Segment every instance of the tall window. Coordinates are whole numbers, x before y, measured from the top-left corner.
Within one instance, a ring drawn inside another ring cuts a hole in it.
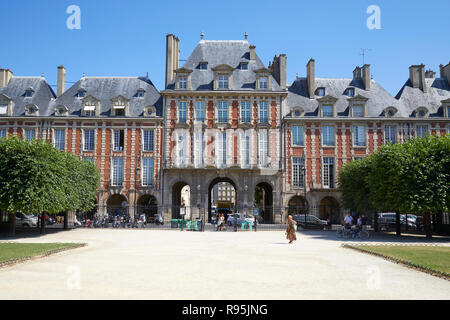
[[[353,145],[356,146],[365,146],[366,144],[365,127],[361,125],[359,126],[353,126]]]
[[[2,138],[6,137],[6,129],[0,129],[0,138]]]
[[[324,157],[323,160],[323,184],[324,188],[334,188],[334,158],[330,157]]]
[[[227,150],[227,136],[225,132],[221,133],[219,133],[218,146],[218,152],[217,156],[218,166],[221,167],[226,167]]]
[[[268,139],[267,132],[260,132],[259,135],[259,162],[262,167],[267,167],[268,163]]]
[[[363,106],[358,105],[354,105],[356,106],[353,106],[353,117],[363,117],[364,115],[364,110]]]
[[[218,102],[218,122],[227,122],[228,114],[227,102],[223,101],[219,101],[221,102]]]
[[[268,87],[268,82],[267,77],[263,77],[259,78],[259,88],[262,89],[267,89]]]
[[[205,149],[204,135],[203,132],[198,132],[200,133],[195,133],[195,150],[196,160],[197,166],[203,166],[204,162],[203,150]]]
[[[418,125],[416,129],[416,134],[417,138],[423,138],[428,135],[428,125]]]
[[[228,76],[220,75],[218,77],[218,88],[221,89],[228,89],[229,84],[228,81]]]
[[[55,147],[60,150],[63,151],[65,150],[65,130],[63,129],[55,129],[54,132],[55,135],[54,140],[54,147]]]
[[[333,117],[333,107],[329,105],[325,105],[321,107],[322,111],[322,117]]]
[[[178,157],[178,167],[184,167],[185,163],[185,138],[183,134],[180,134],[178,137],[177,149]]]
[[[268,102],[264,101],[260,102],[260,122],[263,123],[267,123],[268,121]]]
[[[93,130],[84,130],[84,143],[83,150],[86,151],[92,151],[94,150],[95,138],[95,131]]]
[[[113,151],[123,151],[124,149],[124,130],[114,130],[113,143]]]
[[[295,146],[302,146],[303,144],[303,127],[301,126],[293,126],[292,129],[292,144]]]
[[[323,127],[322,128],[322,140],[323,138],[322,145],[325,146],[334,146],[334,127],[332,126],[325,126]]]
[[[112,185],[115,186],[121,186],[123,183],[124,166],[124,162],[122,157],[115,157],[111,160],[113,160],[113,172],[112,177],[113,177],[112,181]]]
[[[242,144],[242,152],[243,162],[244,166],[249,166],[250,164],[250,136],[246,135],[245,134]]]
[[[302,168],[304,165],[304,158],[302,157],[293,157],[292,160],[292,170],[293,178],[292,176],[293,186],[296,187],[304,187],[304,174],[302,170]]]
[[[241,121],[244,123],[249,123],[250,121],[250,102],[246,101],[245,102],[241,102]]]
[[[30,141],[34,139],[35,139],[36,135],[36,133],[35,129],[26,129],[25,132],[25,136],[26,140]]]
[[[385,143],[391,142],[392,144],[396,143],[396,130],[395,126],[385,126]]]
[[[183,77],[179,78],[179,88],[182,89],[186,89],[187,87],[187,79],[186,77]]]
[[[144,130],[143,134],[144,136],[144,146],[143,151],[154,151],[154,130]]]
[[[197,102],[196,103],[195,111],[196,113],[196,120],[199,121],[204,122],[205,118],[205,106],[204,102],[199,101]]]
[[[179,122],[186,122],[187,116],[187,103],[185,102],[179,102]]]
[[[143,158],[142,167],[142,175],[143,173],[142,180],[142,185],[145,186],[149,186],[153,184],[153,169],[154,159],[150,157],[145,157],[147,158]]]

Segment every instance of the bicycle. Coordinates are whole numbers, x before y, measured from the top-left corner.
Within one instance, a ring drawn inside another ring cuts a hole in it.
[[[347,238],[347,239],[351,237],[352,235],[352,230],[350,229],[348,229],[344,226],[341,227],[341,228],[336,231],[337,238],[338,237]]]
[[[369,232],[365,230],[358,228],[354,230],[352,230],[351,235],[351,236],[353,239],[357,237],[361,239],[368,239],[370,236]]]

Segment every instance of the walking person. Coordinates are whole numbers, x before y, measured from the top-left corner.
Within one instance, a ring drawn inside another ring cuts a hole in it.
[[[288,227],[286,230],[286,237],[289,241],[289,245],[293,243],[293,241],[297,240],[296,235],[297,224],[295,220],[294,222],[292,215],[289,215],[287,221]]]

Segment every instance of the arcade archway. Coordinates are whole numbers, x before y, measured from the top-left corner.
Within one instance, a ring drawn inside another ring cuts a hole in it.
[[[183,181],[181,181],[174,184],[172,188],[172,219],[177,219],[181,218],[180,211],[181,208],[185,208],[182,210],[186,210],[186,215],[190,208],[190,185]]]
[[[107,201],[107,213],[111,218],[111,216],[122,215],[127,215],[128,213],[128,204],[127,199],[125,196],[118,194],[114,194],[109,197]]]
[[[212,180],[208,187],[208,221],[211,222],[212,214],[212,207],[215,206],[218,211],[225,214],[233,212],[240,211],[236,201],[237,197],[236,191],[237,189],[235,184],[233,180],[229,178],[225,177],[219,177]],[[227,219],[227,216],[224,217]]]
[[[146,221],[153,221],[154,217],[158,212],[158,207],[156,198],[154,196],[146,194],[139,197],[137,201],[137,215],[139,216],[144,213],[146,217]]]
[[[273,223],[273,189],[270,184],[266,182],[258,183],[255,189],[255,204],[259,211],[259,223]]]
[[[327,196],[320,201],[319,213],[319,218],[323,220],[327,220],[330,215],[332,225],[333,224],[339,224],[340,222],[340,210],[339,203],[335,198],[328,196]]]
[[[308,205],[303,196],[294,196],[289,200],[288,205],[288,214],[290,215],[294,215],[307,214],[307,209]]]

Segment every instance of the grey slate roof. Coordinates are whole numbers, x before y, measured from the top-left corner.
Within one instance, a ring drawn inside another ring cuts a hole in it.
[[[100,116],[110,116],[111,106],[111,99],[120,95],[130,100],[130,108],[129,113],[131,117],[139,117],[143,115],[144,108],[148,106],[155,106],[156,110],[157,116],[162,116],[162,100],[158,91],[150,80],[144,77],[83,77],[54,101],[52,103],[50,115],[54,115],[54,108],[60,105],[64,105],[68,110],[70,116],[74,116],[81,115],[82,103],[83,98],[77,97],[78,91],[82,89],[86,91],[85,97],[92,96],[100,101],[101,109]],[[135,97],[139,89],[145,90],[144,97]]]
[[[257,55],[255,60],[250,60],[250,55],[249,42],[245,40],[201,40],[186,61],[182,67],[193,70],[191,74],[191,85],[193,90],[213,90],[213,85],[214,73],[211,69],[219,65],[224,64],[229,65],[235,69],[232,75],[232,81],[233,87],[229,90],[255,90],[256,84],[256,74],[252,71],[263,68],[266,68]],[[281,91],[280,87],[276,80],[271,76],[272,91]],[[199,70],[199,62],[208,62],[207,70]],[[248,62],[248,70],[242,70],[238,69],[241,62]],[[167,89],[175,89],[175,80],[172,83],[168,84]]]
[[[13,100],[14,106],[13,104],[12,116],[25,116],[25,106],[32,104],[37,106],[39,110],[39,115],[46,115],[48,112],[50,101],[56,97],[54,92],[43,77],[25,77],[13,76],[6,86],[0,88],[0,94],[4,94]],[[32,97],[25,97],[25,91],[30,88],[34,89],[34,93]]]
[[[419,107],[425,107],[428,109],[430,117],[443,117],[442,102],[440,101],[450,99],[450,87],[446,79],[442,78],[426,78],[425,81],[427,88],[427,92],[425,93],[419,88],[413,88],[409,79],[406,82],[399,92],[396,97],[404,106],[406,114],[410,115]]]
[[[404,110],[401,103],[387,92],[386,90],[373,80],[371,80],[371,86],[370,90],[365,90],[361,79],[337,79],[315,78],[316,88],[325,87],[325,96],[331,96],[338,99],[335,104],[337,116],[348,117],[350,104],[348,100],[350,97],[345,94],[346,89],[351,87],[355,89],[355,97],[359,95],[369,99],[366,104],[368,117],[379,117],[387,107],[395,107],[398,111],[395,116],[405,117],[409,115]],[[304,116],[317,116],[319,103],[316,99],[321,97],[316,96],[314,100],[309,98],[306,78],[297,78],[288,89],[288,95],[286,99],[286,107],[284,110],[284,116],[289,115],[293,108],[300,106],[304,111]]]

